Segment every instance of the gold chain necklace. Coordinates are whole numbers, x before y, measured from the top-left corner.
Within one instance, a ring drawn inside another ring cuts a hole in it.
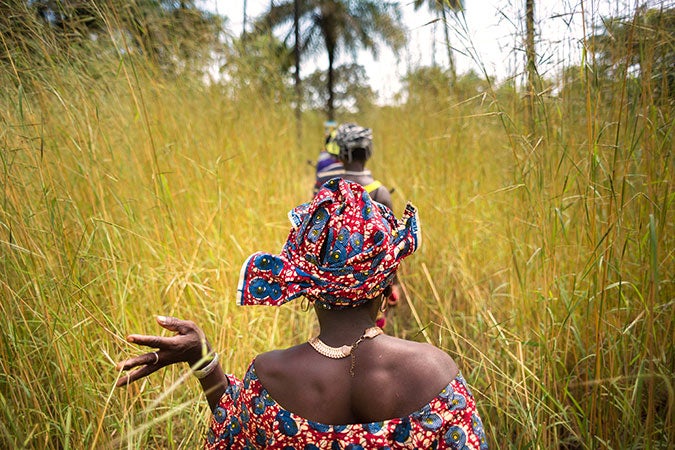
[[[329,346],[322,341],[318,337],[313,337],[307,341],[319,354],[320,354],[329,358],[334,359],[341,359],[346,357],[351,354],[352,347],[348,345],[344,345],[340,347],[333,347]]]
[[[309,339],[308,342],[318,353],[332,359],[341,359],[351,355],[352,359],[350,367],[350,375],[354,377],[355,358],[353,352],[364,339],[371,339],[383,333],[382,329],[376,326],[366,329],[361,337],[351,345],[344,345],[340,347],[333,347],[326,344],[320,340],[318,336]]]

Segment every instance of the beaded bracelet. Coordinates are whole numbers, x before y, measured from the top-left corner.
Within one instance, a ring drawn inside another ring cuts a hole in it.
[[[218,365],[219,359],[218,353],[213,353],[213,357],[209,363],[204,367],[200,369],[193,369],[193,373],[196,378],[201,379],[205,378],[213,372]]]

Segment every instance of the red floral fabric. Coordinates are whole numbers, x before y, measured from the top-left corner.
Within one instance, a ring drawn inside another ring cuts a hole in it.
[[[409,416],[365,424],[331,425],[310,421],[284,409],[272,399],[260,382],[252,362],[243,380],[228,375],[229,385],[218,406],[214,409],[212,422],[208,431],[205,445],[205,449],[280,449],[291,450],[342,449],[346,450],[373,449],[387,450],[410,449],[487,449],[487,444],[481,420],[476,410],[475,401],[461,375],[454,379],[429,403]]]

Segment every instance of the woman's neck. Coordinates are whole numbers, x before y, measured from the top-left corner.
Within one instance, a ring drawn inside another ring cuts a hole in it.
[[[340,310],[328,310],[317,307],[315,309],[320,325],[320,339],[328,345],[334,346],[349,345],[361,337],[366,329],[375,326],[375,322],[377,314],[377,307],[373,307],[373,303],[379,305],[377,301],[359,307]]]
[[[363,161],[354,160],[350,162],[343,162],[344,169],[347,171],[360,172],[365,170],[365,162]]]

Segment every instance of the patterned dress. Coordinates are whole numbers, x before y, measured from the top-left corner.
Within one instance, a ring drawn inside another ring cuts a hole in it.
[[[229,385],[214,411],[210,428],[207,433],[205,449],[258,449],[315,450],[321,449],[340,450],[376,449],[383,450],[412,449],[487,449],[487,443],[481,420],[476,410],[475,401],[461,375],[454,379],[430,402],[409,416],[364,424],[328,425],[307,420],[281,407],[269,394],[259,381],[252,362],[242,382],[228,374]]]

